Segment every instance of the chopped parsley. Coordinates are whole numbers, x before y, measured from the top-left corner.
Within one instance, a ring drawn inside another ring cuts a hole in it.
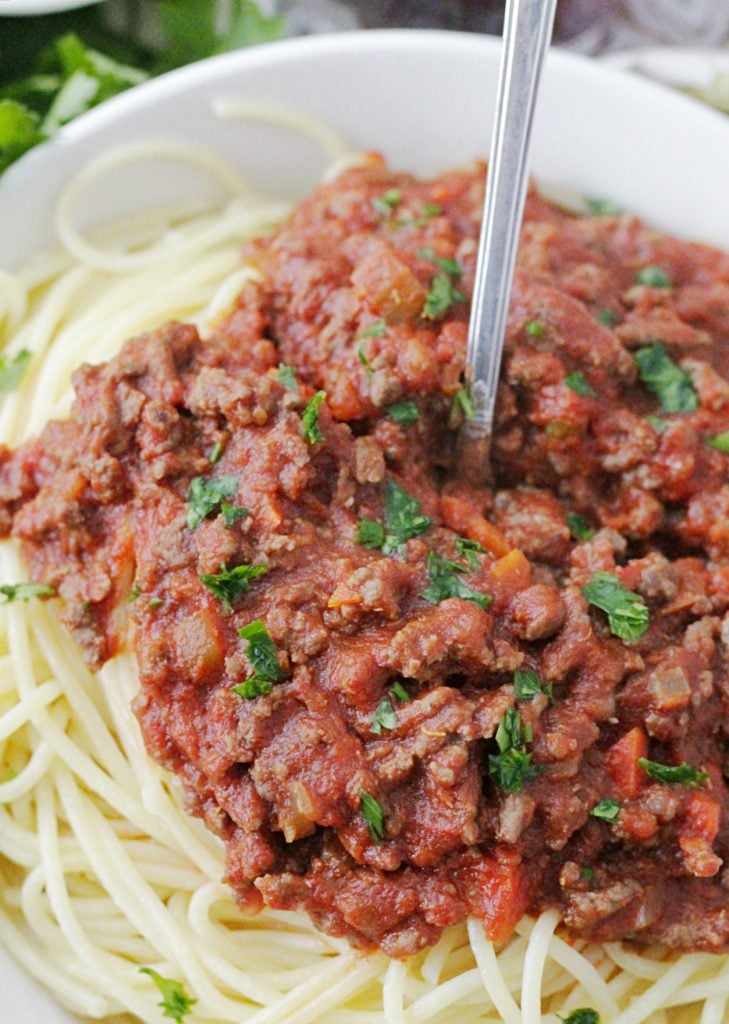
[[[360,339],[371,338],[380,338],[386,333],[387,327],[386,321],[383,319],[378,319],[360,332],[358,336]],[[361,347],[358,353],[358,357],[362,363]]]
[[[18,386],[28,367],[31,358],[31,354],[27,349],[23,349],[11,358],[6,355],[0,356],[0,391],[5,392],[13,390]]]
[[[591,881],[594,876],[594,869],[586,865],[581,867],[580,872],[581,878],[586,881]]]
[[[223,443],[219,441],[215,443],[215,444],[209,456],[209,460],[212,464],[216,464],[222,456],[223,452]]]
[[[151,597],[148,602],[148,608],[155,608],[160,606],[164,603],[162,598],[158,597]]]
[[[421,503],[393,480],[387,479],[386,484],[384,510],[384,517],[387,534],[383,549],[386,553],[390,553],[408,540],[422,533],[432,525],[432,519],[422,513]]]
[[[420,415],[418,407],[415,401],[410,400],[406,400],[391,405],[386,408],[386,415],[391,419],[405,427],[409,427],[419,420]]]
[[[56,592],[54,587],[47,585],[30,582],[22,582],[14,584],[7,584],[0,586],[0,592],[5,598],[6,602],[10,602],[16,599],[26,601],[33,597],[53,596]]]
[[[159,990],[162,996],[162,1001],[158,1004],[164,1011],[163,1016],[182,1023],[184,1017],[191,1011],[197,1000],[188,996],[182,983],[162,976],[152,968],[142,967],[139,972],[149,975]]]
[[[608,308],[598,311],[596,318],[603,326],[610,327],[614,326],[620,318],[618,313]]]
[[[583,593],[589,603],[607,613],[610,630],[616,636],[626,641],[634,641],[643,636],[649,625],[649,611],[640,595],[625,589],[615,575],[607,572],[600,571],[593,573],[589,583],[582,587]]]
[[[650,777],[660,782],[680,784],[688,788],[695,788],[709,777],[708,773],[685,762],[675,766],[666,765],[643,758],[638,758],[638,764]]]
[[[668,425],[666,421],[658,416],[648,415],[645,418],[651,427],[659,434],[665,432]]]
[[[451,275],[442,269],[432,278],[421,315],[426,319],[436,319],[445,314],[453,303],[465,301],[465,295],[453,287],[453,281]]]
[[[363,547],[371,549],[380,549],[384,546],[386,539],[386,535],[384,527],[378,522],[367,518],[359,520],[355,537],[355,542]]]
[[[512,708],[506,712],[499,725],[495,737],[500,753],[496,755],[489,755],[489,772],[500,789],[508,793],[520,792],[526,783],[535,779],[541,773],[542,768],[531,763],[532,755],[526,751],[525,746],[531,739],[531,728],[523,725],[519,712]]]
[[[365,353],[362,345],[360,344],[357,350],[357,356],[360,363],[366,370],[368,375],[370,378],[375,373],[375,369]]]
[[[128,602],[130,603],[136,600],[141,594],[141,589],[138,583],[135,583],[132,588],[129,594],[128,598]]]
[[[645,286],[653,288],[672,288],[672,282],[669,276],[660,267],[653,265],[649,265],[637,272],[635,276],[636,283]]]
[[[579,395],[585,397],[596,397],[597,393],[586,378],[582,371],[577,370],[566,375],[564,379],[564,384],[569,388]]]
[[[514,679],[515,695],[517,700],[531,701],[535,696],[544,693],[551,697],[551,684],[545,689],[539,675],[536,671],[529,669],[517,669],[514,674]]]
[[[617,821],[620,811],[620,806],[619,802],[611,798],[603,798],[590,810],[590,815],[608,822],[613,823]]]
[[[402,683],[398,681],[391,687],[390,692],[394,698],[401,702],[408,702],[411,700],[407,690]]]
[[[444,600],[451,598],[458,598],[470,601],[485,609],[491,604],[492,598],[470,586],[461,579],[461,574],[468,572],[465,567],[455,562],[446,559],[431,550],[427,557],[427,566],[429,585],[419,594],[423,599],[432,604],[437,604]]]
[[[719,434],[708,440],[708,445],[726,454],[729,454],[729,429]]]
[[[567,524],[574,539],[579,542],[590,540],[595,534],[595,530],[582,515],[573,511],[568,511],[566,516]]]
[[[526,324],[524,329],[526,334],[531,337],[537,338],[542,336],[545,332],[545,325],[538,320],[531,320]]]
[[[277,378],[283,385],[286,389],[293,390],[298,387],[298,382],[293,368],[280,362],[277,372]]]
[[[238,636],[248,641],[246,655],[253,669],[253,674],[242,683],[231,688],[237,695],[245,699],[250,699],[270,693],[274,683],[281,682],[285,677],[279,662],[275,645],[262,620],[256,619],[238,630]]]
[[[199,579],[221,602],[226,610],[230,612],[236,599],[245,595],[250,591],[250,581],[268,572],[267,566],[242,564],[229,569],[222,565],[219,572],[215,574],[200,574]]]
[[[651,346],[637,350],[634,357],[638,366],[640,379],[659,400],[664,411],[670,413],[683,413],[695,411],[698,406],[698,399],[689,374],[674,362],[661,342],[654,342]]]
[[[378,704],[376,708],[372,719],[371,728],[372,732],[378,735],[382,733],[383,729],[390,730],[396,729],[398,724],[396,713],[389,699],[385,696]]]
[[[302,435],[307,442],[312,445],[323,441],[323,435],[319,426],[319,409],[326,396],[325,391],[318,391],[310,400],[307,404],[302,414]]]
[[[456,414],[460,410],[467,419],[472,419],[475,415],[475,406],[469,390],[462,386],[453,396],[452,400],[450,413],[452,419]]]
[[[617,217],[622,215],[622,209],[615,204],[607,200],[599,198],[586,198],[586,204],[588,213],[596,217]]]
[[[459,554],[465,561],[470,571],[476,571],[479,567],[479,560],[477,556],[480,553],[485,553],[485,549],[479,542],[458,536],[455,540],[455,546]]]
[[[564,1024],[600,1024],[600,1017],[597,1011],[591,1008],[579,1008],[574,1010],[566,1017],[560,1017],[559,1013],[557,1015]]]
[[[438,257],[435,252],[430,246],[417,251],[417,256],[434,264],[451,276],[454,281],[458,281],[462,275],[462,268],[460,264],[456,259],[448,257]]]
[[[218,511],[222,502],[232,497],[236,494],[238,483],[238,478],[234,476],[226,476],[208,479],[201,477],[195,477],[191,481],[187,499],[188,504],[187,523],[189,529],[194,530],[211,514]]]
[[[402,199],[402,194],[399,189],[394,187],[389,189],[381,195],[376,196],[371,199],[372,208],[379,214],[385,217],[389,217],[393,209],[401,203]]]
[[[367,826],[372,841],[377,844],[383,840],[384,836],[384,821],[382,808],[376,799],[363,789],[360,792],[361,812]]]
[[[250,510],[242,506],[235,506],[227,502],[222,502],[220,508],[221,513],[226,527],[232,527],[239,519],[244,518],[250,515]]]

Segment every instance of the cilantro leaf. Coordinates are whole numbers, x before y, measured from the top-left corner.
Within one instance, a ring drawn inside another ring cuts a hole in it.
[[[396,713],[389,699],[385,696],[378,704],[373,715],[371,725],[371,729],[375,734],[380,735],[384,729],[389,730],[393,730],[397,728],[398,722]]]
[[[451,276],[448,272],[441,270],[432,278],[421,315],[424,319],[436,319],[445,314],[454,302],[465,302],[465,295],[454,288]]]
[[[293,368],[281,362],[278,367],[277,378],[283,385],[287,389],[292,390],[298,388],[298,382]]]
[[[199,579],[221,602],[226,610],[230,612],[236,599],[245,595],[250,591],[250,581],[268,572],[267,566],[242,564],[230,569],[221,564],[219,573],[213,574],[200,574]]]
[[[409,400],[395,403],[386,408],[386,415],[403,426],[407,427],[412,425],[419,420],[419,410],[416,402]]]
[[[302,424],[302,435],[307,442],[313,445],[322,441],[324,438],[319,425],[319,408],[326,397],[325,391],[318,391],[310,400],[307,404],[301,416]]]
[[[244,700],[271,693],[274,683],[283,681],[285,677],[280,665],[275,645],[262,620],[256,619],[238,630],[238,635],[247,641],[246,655],[254,671],[244,682],[230,688]]]
[[[640,379],[659,400],[664,411],[671,413],[682,413],[695,411],[698,406],[698,399],[689,374],[672,360],[663,344],[655,341],[651,346],[637,350],[634,355],[638,367]]]
[[[30,582],[22,582],[14,584],[7,584],[0,586],[0,593],[5,597],[6,603],[16,600],[28,601],[31,597],[42,597],[55,595],[56,591],[54,587],[47,585]]]
[[[485,609],[491,604],[492,598],[465,583],[459,575],[468,571],[462,566],[446,559],[431,550],[427,557],[427,570],[430,583],[420,595],[423,599],[432,604],[437,604],[449,598],[459,598],[470,601]]]
[[[500,753],[496,755],[489,755],[489,772],[500,789],[508,793],[520,792],[524,784],[537,778],[543,769],[539,766],[531,763],[532,755],[526,751],[525,744],[531,740],[531,731],[523,725],[519,712],[512,708],[504,714],[497,730],[495,737]]]
[[[638,758],[638,764],[650,777],[660,782],[680,784],[688,788],[696,788],[709,777],[708,773],[685,762],[674,766],[666,765],[643,758]]]
[[[613,823],[617,821],[620,811],[620,806],[619,802],[611,798],[603,798],[590,810],[590,815],[608,822]]]
[[[379,523],[373,520],[367,519],[361,519],[358,523],[357,531],[355,535],[355,542],[363,547],[371,549],[381,549],[385,543],[386,537],[384,527]]]
[[[427,530],[432,524],[433,520],[422,513],[420,502],[414,497],[392,480],[388,478],[385,489],[384,517],[386,530],[388,535],[383,548],[386,554],[390,553],[408,540]]]
[[[594,572],[589,583],[582,587],[583,593],[589,603],[607,613],[610,630],[616,636],[626,641],[634,641],[643,636],[649,625],[649,611],[641,596],[624,588],[616,576],[610,572]]]
[[[212,513],[218,511],[222,502],[236,494],[239,479],[233,475],[214,478],[195,477],[191,481],[187,499],[188,504],[187,525],[190,530],[194,530]]]
[[[401,702],[409,702],[410,698],[409,693],[402,683],[398,681],[391,687],[390,692],[394,698]]]
[[[172,979],[167,979],[151,968],[141,967],[139,973],[148,974],[162,995],[162,1001],[158,1004],[164,1011],[163,1016],[178,1022],[182,1022],[184,1018],[198,1001],[188,996],[182,983]]]
[[[0,391],[6,392],[13,390],[18,386],[28,367],[31,358],[31,354],[27,349],[22,349],[15,356],[11,358],[5,355],[0,357]]]
[[[384,821],[382,808],[376,799],[363,789],[360,789],[360,801],[361,813],[366,823],[371,838],[374,843],[378,844],[384,839]]]
[[[577,370],[566,375],[564,379],[564,384],[569,388],[579,395],[585,397],[596,397],[597,393],[587,379],[582,371]]]
[[[707,441],[708,445],[726,454],[729,454],[729,429],[711,438]]]
[[[672,282],[669,276],[660,267],[653,265],[649,265],[637,272],[635,276],[636,283],[649,287],[656,288],[672,288]]]
[[[579,542],[590,540],[595,534],[595,530],[582,515],[573,511],[568,511],[566,516],[567,524],[574,539]]]

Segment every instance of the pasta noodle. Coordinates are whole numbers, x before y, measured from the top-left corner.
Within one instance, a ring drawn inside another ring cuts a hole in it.
[[[195,1002],[185,1024],[326,1024],[472,1024],[535,1024],[589,1005],[611,1024],[719,1024],[725,1017],[729,986],[729,958],[698,954],[670,957],[611,944],[601,947],[561,938],[555,911],[523,922],[505,948],[494,948],[477,920],[446,931],[436,946],[405,963],[357,953],[346,942],[318,932],[305,916],[266,909],[252,918],[240,913],[224,884],[222,846],[199,821],[184,814],[178,784],[147,757],[130,703],[136,688],[134,658],[123,652],[94,676],[56,618],[53,604],[16,602],[0,608],[0,939],[19,962],[77,1015],[160,1022],[159,992],[139,967],[146,966],[182,983]],[[253,195],[234,169],[192,147],[144,144],[104,156],[73,180],[59,204],[57,228],[63,250],[37,259],[14,275],[0,274],[0,310],[9,357],[26,348],[33,356],[19,389],[5,398],[0,413],[0,440],[13,447],[38,431],[48,418],[67,415],[71,399],[68,376],[80,362],[109,359],[126,338],[171,318],[192,320],[203,328],[228,306],[251,270],[238,266],[239,243],[262,232],[285,216],[286,205]],[[112,167],[151,155],[190,162],[212,174],[230,193],[219,207],[197,202],[176,204],[84,238],[73,219],[87,185]],[[14,542],[0,545],[2,582],[15,582],[26,577]],[[331,135],[321,127],[315,133],[334,155],[342,155]],[[250,115],[250,109],[230,104],[219,109],[226,116]]]

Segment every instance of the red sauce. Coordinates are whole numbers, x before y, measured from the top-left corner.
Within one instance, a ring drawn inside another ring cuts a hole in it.
[[[530,194],[512,303],[493,451],[496,487],[478,492],[452,479],[452,451],[465,404],[460,393],[484,168],[421,182],[375,163],[318,190],[275,235],[251,246],[245,256],[261,270],[208,340],[178,323],[133,340],[109,363],[76,371],[73,417],[1,460],[0,526],[21,539],[33,579],[57,587],[66,623],[97,666],[129,640],[138,658],[141,686],[135,707],[150,755],[181,777],[189,805],[227,844],[227,877],[243,906],[302,909],[324,930],[401,957],[435,941],[443,927],[476,913],[496,941],[508,937],[523,912],[556,905],[574,934],[594,939],[630,938],[686,950],[729,948],[727,753],[729,561],[729,456],[707,442],[729,428],[729,256],[660,235],[632,217],[576,217]],[[606,615],[583,592],[599,572],[630,592],[642,626],[631,639],[615,635]],[[692,408],[667,413],[635,356],[661,341],[662,366]],[[238,630],[261,619],[276,653],[267,667]],[[224,594],[219,572],[246,565],[267,570]],[[190,493],[198,487],[210,498],[190,521]],[[317,419],[305,410],[317,390],[327,391]],[[658,287],[637,283],[648,267],[661,270]],[[280,362],[294,369],[298,384],[276,372]],[[659,778],[642,759],[674,770]]]

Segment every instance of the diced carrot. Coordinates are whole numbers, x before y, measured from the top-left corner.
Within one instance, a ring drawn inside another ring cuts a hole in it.
[[[682,831],[690,835],[699,836],[711,843],[716,837],[720,828],[721,807],[719,803],[707,793],[703,791],[697,791],[692,794],[685,806]]]
[[[514,548],[507,554],[500,558],[490,566],[490,574],[501,583],[513,585],[515,589],[522,589],[529,584],[531,577],[531,565],[521,550]]]
[[[497,848],[493,855],[484,854],[479,862],[466,869],[460,887],[464,897],[474,915],[482,921],[487,935],[493,942],[504,943],[512,934],[518,922],[528,909],[530,901],[530,888],[527,874],[522,865],[520,856],[513,849]]]
[[[332,608],[337,608],[346,605],[357,605],[362,603],[363,597],[361,593],[349,587],[345,584],[339,584],[328,600],[327,607]]]
[[[623,807],[620,813],[620,828],[622,832],[628,834],[640,842],[646,842],[654,837],[658,831],[658,823],[656,818],[653,814],[637,805]]]
[[[627,732],[609,748],[606,757],[606,767],[615,788],[617,796],[623,799],[632,800],[637,798],[642,784],[645,778],[645,774],[638,764],[638,758],[646,758],[648,747],[647,738],[641,726],[636,726]]]
[[[455,496],[444,496],[441,500],[441,513],[446,526],[470,540],[476,541],[493,554],[498,557],[505,555],[510,551],[510,546],[501,531],[491,523],[468,502]]]

